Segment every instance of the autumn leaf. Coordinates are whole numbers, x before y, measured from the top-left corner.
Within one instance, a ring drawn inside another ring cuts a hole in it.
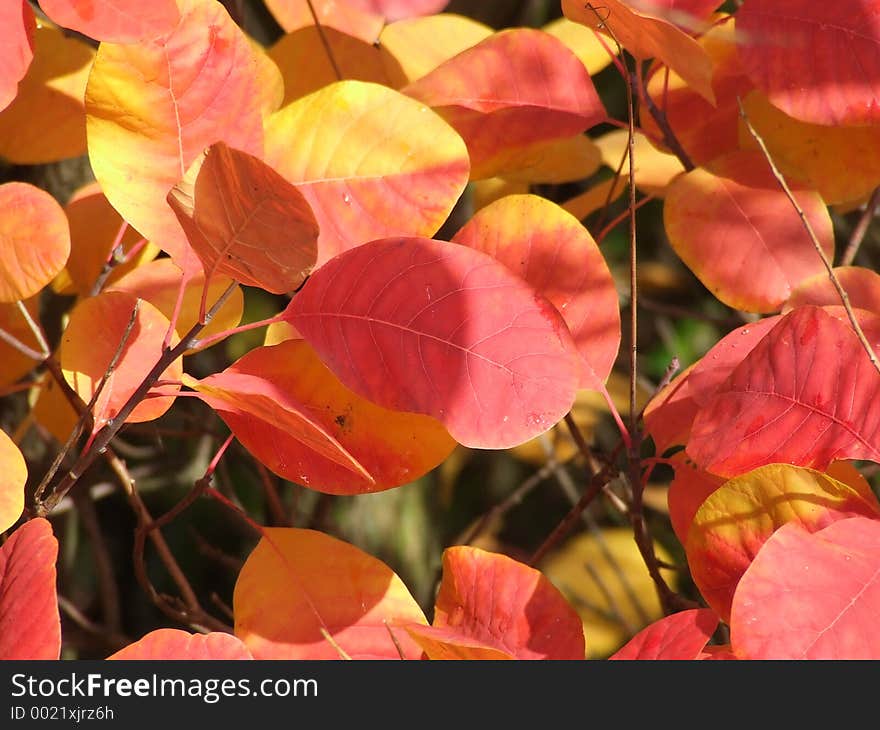
[[[253,658],[250,652],[241,640],[232,635],[220,632],[213,632],[205,634],[193,634],[177,629],[158,629],[148,633],[140,639],[124,647],[108,657],[107,660],[150,660],[154,661],[181,660],[248,660]]]

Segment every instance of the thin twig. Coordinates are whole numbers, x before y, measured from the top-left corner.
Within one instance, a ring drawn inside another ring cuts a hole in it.
[[[694,170],[696,166],[681,144],[671,127],[664,111],[658,108],[645,87],[640,65],[634,73],[634,78],[639,98],[647,107],[651,115],[663,135],[663,143],[678,159],[686,171]]]
[[[853,262],[861,244],[874,218],[880,203],[880,186],[873,191],[864,210],[851,234],[841,259],[840,266],[850,266]]]
[[[17,299],[16,305],[20,313],[26,322],[30,330],[37,342],[41,350],[42,354],[40,361],[46,358],[52,353],[42,328],[38,322],[34,320],[23,301]]]
[[[771,170],[773,176],[782,189],[794,209],[797,213],[808,236],[821,260],[845,310],[850,323],[862,346],[876,370],[880,373],[880,363],[871,345],[868,341],[854,313],[845,290],[834,272],[833,265],[821,245],[806,215],[794,196],[783,176],[775,164],[763,139],[751,123],[739,96],[737,100],[740,115],[752,137],[758,145]]]
[[[72,495],[75,506],[91,544],[103,621],[111,632],[119,632],[122,626],[120,600],[110,553],[103,535],[95,506],[89,493],[79,491]]]
[[[324,31],[322,24],[314,7],[312,0],[306,0],[310,13],[312,17],[322,45],[338,81],[342,81],[344,77],[338,65],[329,42]]]

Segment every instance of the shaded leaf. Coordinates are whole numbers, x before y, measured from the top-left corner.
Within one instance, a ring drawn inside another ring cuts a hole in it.
[[[466,185],[469,166],[465,145],[454,130],[425,106],[391,89],[372,83],[346,81],[330,85],[281,109],[266,121],[266,161],[298,189],[310,204],[321,231],[318,242],[318,267],[344,250],[377,238],[402,235],[432,236],[443,224]]]
[[[722,476],[735,476],[767,463],[782,462],[823,469],[835,459],[880,459],[880,377],[848,324],[816,307],[805,305],[784,316],[736,368],[697,414],[686,451],[699,466]]]
[[[659,59],[685,79],[690,86],[710,102],[714,102],[711,80],[712,76],[712,61],[698,43],[686,33],[667,20],[647,14],[644,7],[640,10],[635,9],[637,3],[620,0],[603,0],[601,9],[579,0],[562,0],[563,14],[570,19],[593,28],[609,27],[620,43],[635,57],[642,60],[653,58]]]
[[[735,596],[731,617],[731,642],[735,655],[745,659],[880,659],[880,642],[874,627],[880,604],[880,520],[854,517],[836,522],[812,534],[797,523],[786,524],[768,539],[741,580]]]
[[[703,502],[727,480],[699,468],[688,459],[684,451],[679,451],[670,458],[671,465],[674,469],[674,477],[669,486],[667,497],[669,515],[673,529],[680,542],[684,545],[693,520]]]
[[[156,307],[169,321],[173,315],[184,273],[170,259],[165,258],[143,264],[108,286],[104,291],[124,291],[146,301]],[[198,321],[205,282],[205,272],[199,272],[188,276],[175,327],[179,337],[186,335]],[[244,297],[241,287],[236,287],[199,334],[199,338],[206,339],[239,325],[243,313]],[[210,309],[234,282],[224,275],[215,275],[211,278],[206,298],[206,310]],[[197,346],[186,351],[185,355],[199,351]]]
[[[24,508],[24,490],[28,472],[24,457],[16,444],[4,431],[0,430],[0,532],[5,531],[15,524],[21,515]]]
[[[871,161],[880,156],[880,130],[876,127],[858,127],[827,126],[798,121],[772,106],[764,95],[756,91],[743,98],[743,105],[749,120],[767,146],[772,159],[786,179],[796,179],[816,190],[827,204],[845,203],[869,195],[880,182],[880,172]],[[757,143],[745,126],[740,123],[740,145],[747,149],[757,149]]]
[[[835,276],[847,294],[850,305],[854,308],[865,309],[880,315],[880,274],[868,268],[857,266],[834,267]],[[841,299],[827,272],[823,272],[803,281],[799,284],[783,307],[783,314],[804,305],[827,306],[841,306]]]
[[[418,659],[422,652],[399,625],[426,622],[423,613],[400,579],[387,565],[349,544],[318,531],[290,528],[264,528],[262,539],[248,558],[238,577],[234,593],[235,635],[241,639],[257,659],[340,659],[337,647],[354,659],[399,659],[395,639],[408,659]],[[334,640],[336,647],[323,636],[322,629]]]
[[[311,9],[307,0],[265,0],[265,4],[282,28],[288,33],[314,24],[313,9],[322,27],[333,29],[371,44],[379,37],[384,21],[381,15],[377,14],[338,0],[311,0]]]
[[[436,601],[433,628],[449,633],[445,635],[436,631],[425,634],[417,627],[408,629],[413,635],[424,635],[443,644],[452,644],[445,650],[452,652],[468,646],[479,649],[472,658],[500,658],[483,654],[487,648],[502,652],[518,659],[584,659],[585,645],[581,621],[574,609],[541,572],[501,554],[487,552],[473,547],[459,546],[446,549],[443,555],[443,575]]]
[[[555,184],[580,180],[587,178],[597,171],[601,164],[601,152],[592,140],[583,133],[574,136],[530,147],[520,159],[520,167],[505,174],[507,180]]]
[[[200,392],[202,398],[216,409],[246,448],[275,473],[316,490],[339,494],[350,494],[383,490],[413,481],[438,465],[453,451],[455,443],[439,422],[425,416],[386,410],[358,396],[337,380],[304,340],[287,340],[274,347],[254,348],[226,370],[191,384]],[[267,396],[271,399],[261,407],[259,401]],[[238,375],[251,376],[243,381],[236,380]]]
[[[40,8],[58,25],[75,30],[97,40],[115,43],[133,43],[151,39],[171,31],[179,20],[180,16],[175,0],[152,0],[149,4],[135,0],[41,0]]]
[[[820,125],[868,125],[880,121],[880,105],[875,80],[880,74],[880,23],[873,3],[848,2],[843,12],[839,5],[808,0],[749,0],[736,15],[740,39],[739,53],[743,67],[757,87],[765,93],[773,105],[796,119]]]
[[[124,647],[107,658],[109,660],[248,660],[253,658],[246,646],[235,636],[220,632],[213,632],[206,634],[194,634],[176,629],[158,629],[148,633],[140,639]]]
[[[5,342],[0,341],[0,386],[12,384],[35,367],[39,363]],[[16,303],[10,303],[0,302],[0,329],[16,338],[20,342],[39,352],[40,345],[29,325],[23,316]],[[39,299],[39,294],[23,302],[32,318],[38,319]]]
[[[760,152],[738,152],[716,160],[709,169],[697,168],[678,178],[669,188],[663,211],[664,226],[672,246],[685,263],[717,298],[732,307],[755,312],[769,312],[777,310],[801,280],[825,270],[798,214],[772,174]],[[832,225],[827,207],[817,193],[791,183],[790,187],[828,258],[833,258],[834,244]]]
[[[49,193],[28,183],[10,182],[0,186],[0,302],[13,302],[28,298],[39,292],[64,267],[70,252],[70,235],[67,219],[62,208]]]
[[[491,177],[522,167],[534,145],[573,136],[605,120],[606,111],[583,64],[563,43],[550,34],[534,29],[519,28],[498,32],[454,57],[403,89],[404,93],[430,106],[453,126],[465,140],[470,158],[472,179]]]
[[[0,660],[59,660],[61,645],[60,618],[57,601],[55,564],[58,551],[58,545],[49,522],[42,518],[35,518],[21,525],[0,548]]]
[[[554,305],[566,323],[583,360],[583,369],[578,387],[601,390],[615,361],[620,343],[620,317],[616,286],[603,256],[589,232],[578,220],[554,203],[535,195],[517,195],[504,198],[482,209],[453,237],[453,241],[489,254],[522,278]]]
[[[255,286],[276,294],[282,294],[297,288],[312,269],[317,257],[318,225],[308,203],[300,192],[269,166],[253,156],[218,142],[205,150],[168,194],[167,199],[197,256],[209,281],[216,274],[226,275],[246,285]]]
[[[100,44],[86,92],[89,159],[96,177],[113,207],[135,228],[166,251],[183,267],[187,241],[176,217],[166,202],[166,195],[206,147],[221,139],[228,145],[256,155],[262,155],[262,113],[266,95],[275,96],[275,88],[264,83],[265,68],[261,53],[232,21],[221,4],[214,0],[180,0],[181,21],[171,33],[136,45]]]
[[[880,517],[880,506],[872,493],[865,494],[821,472],[785,464],[769,464],[728,481],[709,496],[698,509],[688,533],[685,546],[691,574],[704,599],[726,622],[730,616],[731,605],[738,582],[769,536],[784,524],[795,522],[811,532],[821,529],[834,521],[857,515]]]
[[[508,448],[545,431],[564,416],[573,404],[581,361],[565,324],[552,305],[521,279],[491,257],[467,247],[429,239],[397,238],[373,241],[338,256],[314,273],[286,310],[285,316],[312,345],[320,357],[346,386],[383,407],[431,415],[441,421],[460,444],[482,448]]]
[[[613,527],[596,533],[586,532],[568,539],[559,549],[548,555],[539,567],[575,608],[581,619],[588,646],[588,658],[603,659],[618,649],[639,630],[664,615],[655,587],[636,544],[631,528]],[[654,548],[658,559],[669,562],[673,558],[664,547],[655,541]],[[674,591],[678,579],[672,571],[663,571],[667,582]]]
[[[407,626],[406,630],[412,638],[424,651],[427,659],[436,660],[482,660],[486,661],[511,660],[516,658],[511,653],[480,642],[472,637],[464,636],[455,628],[425,626],[411,627]]]
[[[126,292],[113,291],[80,301],[71,312],[69,323],[62,336],[59,359],[66,380],[85,402],[89,402],[118,350],[121,354],[113,371],[108,378],[93,409],[95,433],[117,415],[120,409],[137,389],[158,360],[169,324],[167,318],[151,304]],[[174,395],[144,399],[132,412],[126,422],[149,421],[162,415],[174,402]],[[160,379],[179,381],[182,375],[181,361],[177,360],[166,369]],[[127,339],[123,339],[136,307],[134,322]],[[170,343],[173,347],[179,339],[175,335]]]
[[[629,178],[626,174],[598,183],[584,192],[571,198],[563,203],[562,207],[577,218],[582,220],[592,213],[604,208],[617,200],[628,187]]]
[[[95,284],[113,254],[112,250],[124,221],[107,200],[98,183],[88,183],[76,191],[64,207],[70,229],[71,252],[65,267],[52,283],[53,290],[62,294],[90,295]],[[135,256],[130,254],[132,247],[141,243],[143,237],[134,229],[127,225],[121,239],[123,256],[132,258],[115,265],[107,278],[107,282],[113,282],[141,264],[151,260],[160,252],[154,244],[145,244]]]
[[[25,75],[33,59],[35,22],[33,11],[26,0],[14,0],[0,6],[0,112],[9,105],[18,92],[18,84]]]
[[[676,613],[658,620],[641,631],[622,648],[609,658],[613,660],[694,660],[698,659],[718,625],[718,616],[710,609],[693,609]]]
[[[17,164],[43,164],[81,155],[86,152],[86,127],[83,113],[86,84],[95,54],[91,48],[79,39],[66,37],[58,28],[45,26],[36,29],[33,38],[34,58],[18,87],[18,95],[0,114],[0,155]]]

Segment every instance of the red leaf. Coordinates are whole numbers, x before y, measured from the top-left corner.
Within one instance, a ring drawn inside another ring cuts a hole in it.
[[[41,0],[40,8],[58,25],[75,30],[96,40],[117,43],[132,43],[148,40],[171,31],[180,19],[180,13],[174,0],[151,0],[147,3],[140,0]]]
[[[58,550],[58,545],[49,522],[42,518],[35,518],[20,526],[0,548],[0,660],[59,659],[61,643],[60,618],[57,601],[55,564]]]
[[[735,594],[731,616],[731,644],[738,657],[748,659],[880,659],[880,635],[876,630],[876,619],[880,609],[880,521],[862,516],[836,522],[812,534],[796,523],[783,526],[765,543],[742,578]]]
[[[254,658],[246,646],[235,636],[221,632],[212,632],[208,634],[191,634],[185,631],[174,629],[159,629],[148,633],[139,640],[128,645],[107,658],[109,660],[248,660]]]
[[[168,194],[167,201],[185,232],[190,244],[202,263],[207,279],[216,274],[225,274],[245,285],[255,286],[276,294],[282,294],[297,288],[314,265],[317,257],[318,225],[308,203],[300,192],[273,169],[254,156],[218,142],[207,149],[191,166],[184,177]]]
[[[825,270],[798,213],[771,173],[760,152],[737,152],[714,161],[710,169],[698,168],[678,177],[668,188],[663,214],[665,229],[676,252],[714,295],[730,306],[756,312],[777,311],[801,280]],[[793,193],[827,256],[833,259],[834,243],[831,219],[826,205],[817,193],[792,184]]]
[[[703,502],[724,483],[725,479],[698,468],[687,458],[684,451],[678,451],[670,459],[676,473],[668,488],[667,497],[669,514],[673,530],[683,546],[687,539],[687,535],[694,518]]]
[[[467,446],[483,448],[509,448],[544,432],[563,417],[573,405],[580,369],[580,357],[563,321],[551,304],[490,256],[463,246],[420,237],[375,240],[337,256],[314,273],[286,310],[285,318],[311,343],[321,358],[346,386],[383,407],[431,415],[444,423],[454,439]]]
[[[737,29],[742,38],[739,53],[745,70],[753,81],[769,98],[773,105],[795,118],[821,125],[870,125],[880,121],[880,100],[875,82],[880,73],[880,15],[874,2],[851,1],[844,4],[819,2],[812,0],[748,0],[737,14]]]
[[[858,266],[843,266],[834,268],[835,276],[847,294],[850,305],[854,308],[866,309],[876,314],[880,314],[880,275],[874,270]],[[803,305],[830,306],[841,306],[840,296],[827,273],[823,272],[802,282],[793,292],[783,308],[783,314]]]
[[[578,134],[604,120],[607,114],[587,71],[576,55],[554,36],[540,30],[520,28],[498,32],[454,57],[403,89],[404,93],[430,106],[452,125],[465,140],[471,159],[471,179],[487,178],[522,166],[523,153],[536,145]]]
[[[506,556],[470,547],[460,546],[447,549],[443,556],[443,577],[435,605],[434,628],[448,631],[453,644],[494,649],[520,659],[583,659],[585,655],[583,624],[576,611],[542,573]],[[422,633],[418,627],[409,627],[411,633]],[[435,632],[427,636],[443,637]]]
[[[24,77],[33,58],[35,21],[33,11],[26,0],[8,0],[0,6],[0,111],[7,107],[17,94],[18,82]]]
[[[545,198],[533,195],[511,195],[498,200],[479,211],[454,237],[454,241],[491,255],[525,280],[554,305],[564,319],[583,358],[583,371],[579,383],[580,388],[601,389],[611,370],[620,345],[620,320],[618,296],[614,281],[603,256],[589,232],[576,218]]]
[[[693,609],[676,613],[654,622],[634,636],[626,645],[609,658],[613,660],[694,660],[700,658],[706,644],[718,626],[718,616],[710,609]]]
[[[189,384],[200,392],[200,397],[216,409],[245,447],[275,473],[315,490],[338,494],[352,494],[383,490],[413,481],[441,463],[452,451],[456,444],[438,421],[422,415],[389,411],[363,399],[348,389],[329,371],[305,340],[290,340],[271,347],[259,347],[251,350],[226,370]]]
[[[768,463],[783,462],[824,470],[833,460],[846,458],[880,460],[880,377],[849,325],[815,306],[805,306],[785,315],[735,370],[696,417],[686,451],[698,465],[721,476],[734,476]]]

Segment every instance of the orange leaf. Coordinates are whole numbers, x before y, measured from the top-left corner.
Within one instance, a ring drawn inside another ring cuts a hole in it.
[[[631,8],[635,3],[622,0],[602,0],[601,7],[594,9],[592,5],[581,0],[562,0],[563,14],[572,20],[597,29],[601,27],[610,29],[624,48],[638,59],[656,58],[678,73],[689,85],[709,102],[714,104],[714,94],[711,83],[712,73],[712,61],[696,41],[669,21]]]
[[[824,270],[822,262],[805,230],[799,215],[772,175],[759,152],[738,152],[716,160],[709,169],[697,168],[678,178],[669,188],[664,207],[664,224],[671,244],[679,256],[717,298],[730,306],[755,312],[769,312],[778,309],[801,280]],[[826,206],[818,194],[801,186],[791,185],[793,193],[829,259],[833,257],[834,241],[831,220]]]
[[[287,106],[270,117],[266,126],[266,161],[300,191],[311,206],[321,230],[318,242],[318,266],[348,249],[374,239],[390,236],[432,236],[446,219],[467,184],[469,164],[465,145],[453,129],[425,106],[389,88],[356,80],[334,83]]]
[[[63,294],[90,295],[97,280],[111,256],[113,245],[123,224],[123,220],[107,200],[98,183],[89,183],[75,192],[65,207],[70,229],[71,249],[65,268],[52,284],[53,290]],[[113,282],[142,263],[154,259],[160,250],[155,246],[148,244],[129,260],[115,265],[107,278],[109,282]],[[127,225],[121,240],[123,255],[127,255],[135,244],[139,244],[142,239],[141,234]]]
[[[166,317],[152,305],[126,292],[114,291],[80,301],[72,311],[60,345],[60,363],[66,379],[85,402],[89,402],[120,346],[121,354],[113,371],[109,376],[93,409],[95,433],[116,416],[120,409],[140,385],[159,358],[169,323]],[[127,418],[127,422],[141,422],[158,418],[173,404],[174,396],[144,399]],[[181,361],[177,360],[161,375],[162,379],[179,380],[182,375]],[[123,339],[134,314],[134,323],[124,344]],[[177,344],[176,334],[171,344]]]
[[[64,266],[70,252],[70,235],[67,219],[62,208],[49,193],[27,183],[13,182],[0,185],[0,302],[13,302],[28,298],[39,292]]]
[[[246,448],[275,473],[316,490],[336,494],[350,494],[388,489],[417,479],[441,463],[454,450],[455,442],[438,421],[422,415],[387,410],[368,401],[346,388],[319,359],[309,344],[302,340],[287,340],[273,347],[256,347],[224,371],[192,384],[204,400],[217,410]],[[258,411],[256,400],[274,392],[275,396],[269,407]],[[236,376],[251,376],[237,381]]]
[[[725,478],[712,474],[701,469],[688,459],[685,451],[679,451],[670,458],[671,465],[674,469],[674,477],[669,486],[667,495],[669,514],[673,529],[680,542],[684,545],[693,520],[703,502],[725,482]]]
[[[83,99],[95,52],[81,40],[66,37],[60,30],[53,27],[39,27],[34,34],[34,59],[18,88],[18,95],[0,114],[0,155],[17,164],[41,164],[81,155],[86,152],[86,130]]]
[[[179,222],[166,202],[166,194],[207,146],[221,139],[231,146],[259,156],[262,152],[262,113],[269,97],[273,99],[278,89],[265,83],[265,60],[216,0],[180,0],[181,21],[171,33],[137,45],[100,44],[88,85],[86,99],[89,157],[95,174],[112,206],[135,228],[182,264],[187,243]]]
[[[850,305],[855,308],[865,309],[880,315],[880,274],[870,269],[857,266],[834,267],[835,276],[847,294]],[[802,281],[793,292],[783,307],[783,314],[797,307],[807,305],[824,306],[829,305],[834,306],[841,305],[840,296],[826,271]]]
[[[18,92],[18,84],[25,75],[33,57],[35,20],[33,11],[26,0],[14,0],[0,5],[0,47],[3,51],[0,55],[0,112],[9,105]]]
[[[856,515],[880,518],[880,506],[873,495],[868,496],[822,472],[786,464],[770,464],[729,480],[706,499],[696,513],[685,544],[688,561],[693,579],[706,601],[725,621],[729,620],[731,603],[739,580],[761,547],[774,531],[786,523],[795,522],[811,532],[820,529],[837,520]]]
[[[19,519],[24,508],[24,489],[27,478],[27,465],[21,452],[13,441],[4,431],[0,430],[0,532],[7,530]]]
[[[208,148],[192,165],[183,179],[174,186],[167,196],[168,203],[176,215],[209,280],[216,274],[224,274],[244,284],[259,287],[277,295],[296,289],[312,269],[317,255],[318,226],[310,207],[301,193],[270,167],[255,157],[219,142]]]
[[[236,637],[222,632],[213,632],[206,634],[194,634],[176,629],[158,629],[148,633],[140,639],[124,647],[107,658],[109,660],[247,660],[254,659],[245,645]]]
[[[398,624],[426,624],[423,613],[398,576],[385,564],[355,547],[321,532],[291,528],[264,528],[263,536],[241,570],[234,591],[235,635],[241,639],[257,659],[340,659],[342,651],[353,659],[398,659],[398,645],[406,658],[417,659],[422,652]]]
[[[40,8],[57,24],[77,31],[96,40],[117,43],[132,43],[148,40],[171,31],[181,17],[174,0],[152,0],[148,4],[137,0],[41,0]]]
[[[507,196],[481,210],[453,237],[454,241],[491,255],[525,280],[556,307],[569,329],[583,360],[579,387],[601,390],[617,355],[620,342],[620,317],[616,286],[603,256],[589,233],[579,221],[554,203],[535,195]]]
[[[521,167],[505,174],[506,180],[556,184],[580,180],[587,178],[597,171],[601,164],[601,152],[595,143],[583,133],[574,136],[550,142],[534,145],[525,150],[519,162]]]
[[[337,0],[299,0],[265,0],[265,4],[282,28],[288,33],[314,24],[313,8],[322,27],[331,28],[372,45],[379,36],[385,20],[375,12],[366,11]]]
[[[523,157],[527,160],[532,146],[578,134],[604,120],[606,111],[583,64],[563,43],[550,34],[534,29],[519,28],[499,32],[459,54],[403,89],[404,93],[431,106],[461,134],[467,144],[471,162],[471,178],[478,179],[498,175],[524,166]]]
[[[491,648],[519,659],[584,659],[585,647],[581,618],[564,597],[540,572],[506,556],[460,545],[445,550],[443,556],[443,576],[435,606],[433,627],[450,632],[456,644]],[[410,627],[411,632],[420,633],[420,629]]]
[[[164,258],[141,265],[112,284],[104,291],[124,291],[149,302],[170,320],[173,314],[183,276],[183,272],[170,259]],[[187,279],[175,329],[181,338],[198,322],[205,281],[204,272],[198,272]],[[244,296],[240,287],[236,287],[206,326],[199,332],[199,338],[204,339],[237,326],[243,314]],[[229,277],[216,275],[211,278],[206,298],[206,310],[211,308],[234,282]],[[187,355],[195,352],[200,348],[193,348],[183,353]]]
[[[421,626],[416,627],[406,626],[407,631],[415,642],[423,649],[427,658],[433,660],[512,660],[516,658],[511,653],[480,642],[472,637],[462,636],[457,629],[450,629],[445,627]]]
[[[10,303],[0,302],[0,328],[30,348],[39,351],[40,345],[16,303]],[[0,386],[12,384],[35,367],[37,362],[5,342],[0,341]],[[39,294],[23,302],[32,318],[38,319]]]

